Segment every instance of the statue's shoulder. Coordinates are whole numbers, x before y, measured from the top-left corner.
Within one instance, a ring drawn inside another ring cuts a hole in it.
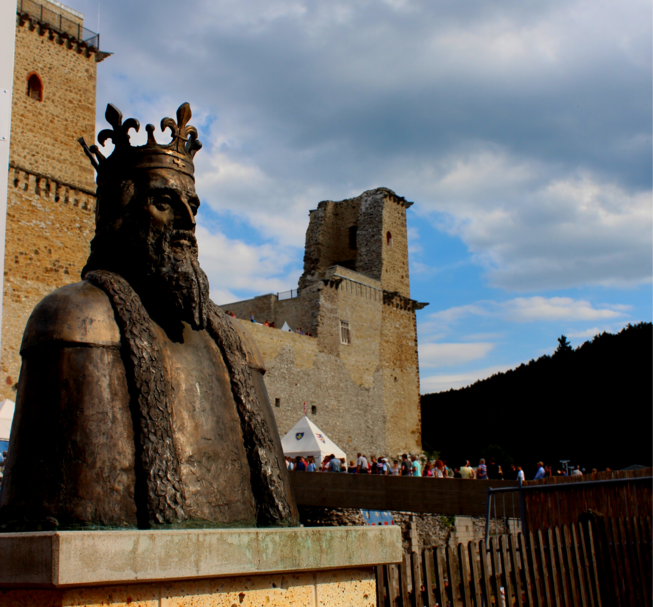
[[[21,347],[21,353],[36,345],[55,342],[66,343],[80,343],[101,346],[120,346],[120,332],[115,320],[113,309],[107,295],[100,289],[84,281],[58,288],[47,296],[34,308],[26,326]]]
[[[260,370],[263,373],[265,373],[265,366],[263,358],[253,337],[249,331],[244,326],[241,322],[231,316],[227,316],[227,319],[231,322],[233,327],[241,338],[243,346],[246,352],[247,360],[249,367]]]

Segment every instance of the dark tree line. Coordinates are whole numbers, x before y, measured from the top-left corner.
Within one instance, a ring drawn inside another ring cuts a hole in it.
[[[620,469],[635,464],[648,466],[652,464],[653,440],[653,328],[651,323],[629,325],[617,334],[602,333],[573,350],[564,335],[558,339],[558,347],[552,356],[545,355],[504,373],[500,373],[461,389],[423,395],[421,400],[422,414],[422,439],[425,450],[438,450],[452,467],[469,458],[474,466],[481,457],[495,457],[502,464],[517,463],[522,464],[528,479],[533,477],[536,461],[542,460],[556,469],[560,467],[559,459],[568,459],[588,470]]]

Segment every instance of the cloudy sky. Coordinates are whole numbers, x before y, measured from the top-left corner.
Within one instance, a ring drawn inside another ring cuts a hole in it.
[[[97,29],[99,6],[102,49],[115,53],[98,68],[98,128],[104,128],[104,107],[111,101],[126,114],[157,125],[184,101],[190,101],[204,147],[196,159],[201,206],[199,228],[202,263],[211,280],[213,297],[220,303],[295,287],[301,270],[308,211],[325,199],[340,200],[382,185],[415,202],[409,213],[412,297],[431,304],[418,314],[422,392],[458,387],[552,351],[563,332],[575,347],[602,330],[619,331],[627,322],[652,321],[651,97],[651,4],[649,0],[478,1],[474,0],[184,0],[103,0],[68,0],[69,6],[86,14],[86,27]]]

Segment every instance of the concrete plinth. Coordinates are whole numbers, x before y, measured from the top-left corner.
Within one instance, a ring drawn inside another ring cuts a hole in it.
[[[214,607],[282,606],[321,607],[325,606],[362,607],[376,605],[374,565],[399,562],[401,558],[401,537],[399,527],[342,527],[330,528],[207,530],[62,532],[0,534],[0,606],[104,606],[140,605],[150,607]]]

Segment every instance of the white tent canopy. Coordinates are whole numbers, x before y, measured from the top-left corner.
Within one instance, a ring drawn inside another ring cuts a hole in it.
[[[317,464],[321,463],[324,458],[333,453],[338,459],[346,458],[346,454],[332,441],[314,424],[304,415],[299,421],[282,439],[282,446],[284,455],[291,457],[304,456],[313,456]]]
[[[15,403],[8,399],[4,399],[0,404],[0,440],[4,441],[8,441],[10,436],[12,422],[14,414]]]

